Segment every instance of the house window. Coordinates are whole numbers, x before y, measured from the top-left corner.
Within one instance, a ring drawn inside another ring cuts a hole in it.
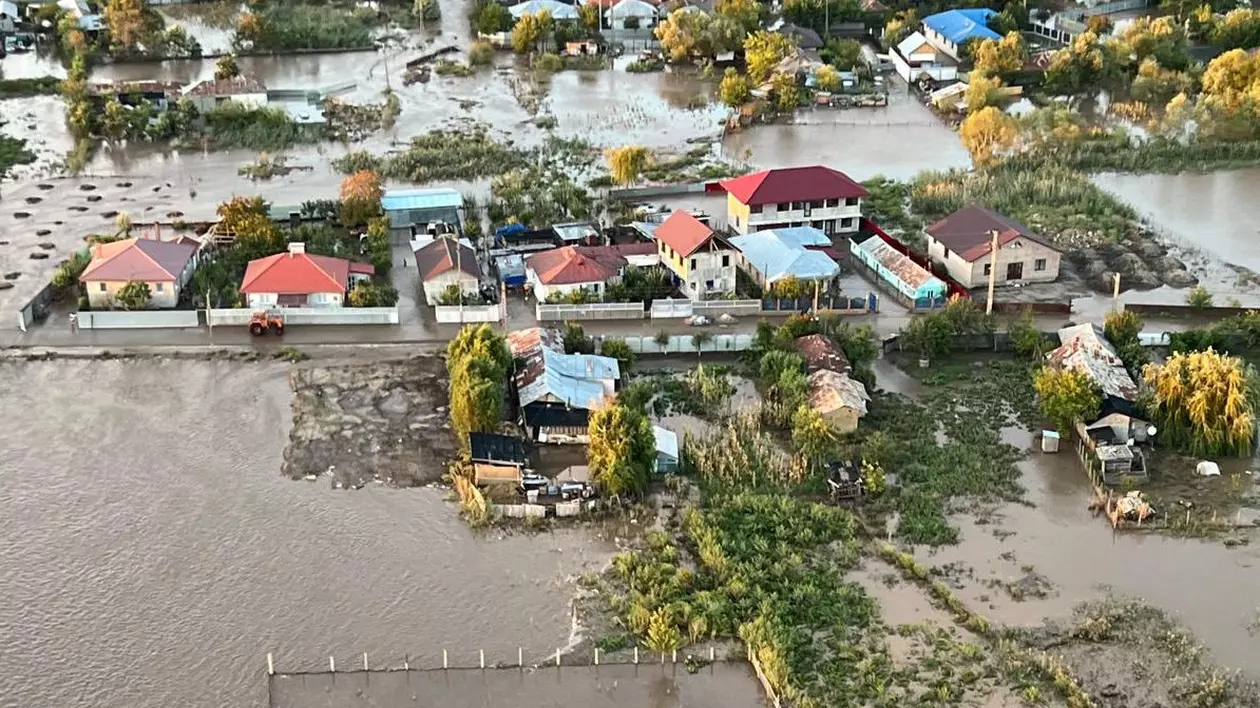
[[[983,267],[983,275],[987,277],[991,274],[991,264],[987,263]]]
[[[853,228],[855,220],[854,218],[845,218],[841,220],[841,225],[843,229],[848,229]]]
[[[1045,271],[1047,266],[1047,260],[1043,258],[1035,259],[1034,266],[1034,271]]]
[[[845,198],[845,206],[857,206],[859,203],[859,198]]]
[[[811,208],[823,208],[824,204],[823,200],[814,200],[809,203]]]
[[[730,255],[722,255],[722,267],[728,267],[730,264]],[[1044,264],[1044,260],[1041,261],[1041,263]]]
[[[826,207],[839,207],[839,198],[836,199],[827,199],[825,203]]]
[[[692,258],[690,262],[690,269],[692,270],[696,270],[697,268],[697,259],[693,258]]]
[[[107,288],[106,283],[102,282],[100,283],[99,284],[99,291],[102,292],[106,292]]]
[[[752,205],[749,209],[750,213],[754,214],[758,214],[762,213],[762,205]]]
[[[950,256],[950,251],[948,248],[944,248],[946,249],[943,249],[943,258],[948,259]]]
[[[790,211],[791,207],[791,203],[777,203],[776,207],[778,211]]]
[[[158,293],[162,293],[164,289],[164,284],[160,282],[159,282],[155,284],[155,291]]]

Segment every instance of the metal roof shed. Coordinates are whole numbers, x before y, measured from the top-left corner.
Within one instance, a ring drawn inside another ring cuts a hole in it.
[[[677,472],[679,467],[679,448],[678,437],[675,432],[659,426],[653,426],[656,450],[655,472],[665,474]]]
[[[406,229],[413,225],[421,226],[437,222],[446,222],[457,226],[461,223],[459,213],[463,204],[462,196],[457,190],[448,188],[387,190],[382,199],[382,208],[390,220],[391,228]]]

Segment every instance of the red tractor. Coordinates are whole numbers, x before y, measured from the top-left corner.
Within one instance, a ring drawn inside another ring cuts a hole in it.
[[[249,325],[249,331],[254,336],[263,336],[269,331],[279,336],[284,334],[285,324],[283,314],[278,311],[261,311],[253,313]]]

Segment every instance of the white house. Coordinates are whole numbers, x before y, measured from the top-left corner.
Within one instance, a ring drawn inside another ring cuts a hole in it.
[[[986,8],[966,8],[949,10],[928,16],[923,20],[924,36],[929,43],[956,61],[960,60],[963,45],[970,40],[1000,39],[1001,35],[986,26],[988,19],[997,14],[994,10]]]
[[[226,79],[212,79],[200,82],[187,89],[184,95],[202,114],[229,101],[256,108],[266,106],[268,102],[266,86],[256,78],[242,75]]]
[[[341,307],[348,291],[356,282],[368,279],[375,273],[372,265],[331,257],[306,254],[304,242],[289,243],[285,252],[250,261],[245,272],[240,290],[250,308],[285,307]]]
[[[567,246],[534,254],[527,258],[525,267],[526,279],[540,303],[553,296],[582,291],[594,296],[602,296],[608,286],[619,282],[627,267],[644,267],[659,264],[655,246],[649,242],[617,246]]]
[[[922,33],[915,31],[895,46],[890,54],[895,70],[902,79],[911,83],[925,75],[937,81],[951,81],[957,78],[957,65],[952,59],[930,44]]]
[[[518,19],[527,14],[536,15],[544,11],[548,12],[554,20],[579,20],[579,14],[576,8],[572,5],[554,0],[528,0],[511,6],[509,10],[514,19]]]
[[[437,305],[442,295],[452,286],[458,286],[461,293],[466,296],[474,296],[480,293],[482,275],[476,254],[466,242],[456,242],[453,238],[441,237],[428,241],[413,241],[417,271],[422,282],[426,300],[429,305]]]
[[[625,30],[652,27],[656,22],[659,12],[656,6],[642,0],[621,0],[605,12],[606,21],[613,30]]]

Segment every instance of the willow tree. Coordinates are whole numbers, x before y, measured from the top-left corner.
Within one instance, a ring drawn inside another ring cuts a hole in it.
[[[1254,440],[1255,406],[1248,392],[1254,383],[1255,371],[1238,358],[1222,354],[1210,348],[1203,351],[1173,354],[1162,364],[1147,365],[1143,377],[1153,391],[1155,400],[1152,411],[1161,430],[1160,437],[1174,445],[1187,447],[1193,454],[1205,456],[1225,454],[1242,455],[1250,454]]]
[[[650,157],[647,147],[629,145],[610,149],[606,153],[606,159],[613,181],[618,184],[627,185],[634,183],[646,167]]]

